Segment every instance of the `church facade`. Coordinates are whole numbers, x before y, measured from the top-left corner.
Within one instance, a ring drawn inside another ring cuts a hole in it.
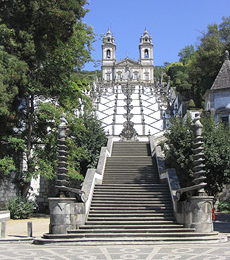
[[[110,30],[108,30],[106,35],[103,39],[102,50],[102,78],[103,82],[120,82],[128,80],[135,83],[136,82],[154,83],[154,75],[153,52],[153,48],[152,37],[148,33],[145,28],[144,36],[143,34],[140,39],[139,50],[139,61],[133,60],[127,57],[124,59],[117,62],[116,59],[116,46],[114,36],[112,36]]]
[[[101,121],[105,131],[110,135],[119,137],[125,140],[131,140],[139,137],[145,137],[149,135],[161,135],[165,127],[164,116],[166,108],[166,103],[161,92],[166,89],[163,82],[159,83],[154,78],[153,45],[151,36],[146,29],[141,36],[139,46],[139,60],[136,61],[128,57],[116,62],[116,49],[115,38],[109,29],[103,39],[102,46],[102,67],[101,65],[102,76],[101,81],[97,79],[94,83],[93,91],[92,95],[97,117]]]

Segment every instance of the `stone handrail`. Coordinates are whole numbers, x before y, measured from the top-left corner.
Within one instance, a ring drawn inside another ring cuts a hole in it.
[[[179,188],[176,192],[176,193],[177,200],[180,200],[180,196],[181,197],[184,192],[185,194],[186,192],[187,196],[191,197],[195,191],[196,191],[205,187],[207,184],[203,182],[204,183],[202,183],[195,185],[183,188]]]
[[[113,143],[113,137],[111,136],[109,137],[108,138],[107,145],[106,147],[102,147],[101,150],[99,159],[96,172],[101,175],[103,176],[104,172],[104,170],[106,162],[106,158],[111,156]]]
[[[95,184],[101,184],[102,182],[107,157],[110,157],[111,155],[113,143],[113,138],[109,137],[107,142],[107,146],[106,147],[102,147],[101,150],[99,159],[97,169],[93,169],[93,168],[87,170],[87,171],[81,190],[84,193],[82,201],[83,200],[85,204],[85,213],[87,217],[89,210],[93,194]]]

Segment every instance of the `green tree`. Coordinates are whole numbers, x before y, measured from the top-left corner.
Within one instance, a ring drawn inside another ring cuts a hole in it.
[[[202,123],[204,127],[203,129],[204,151],[205,156],[206,168],[207,187],[206,189],[209,195],[216,196],[220,192],[221,192],[223,188],[223,184],[228,184],[230,181],[230,132],[229,128],[224,126],[222,123],[216,124],[214,118],[210,113],[203,118]]]
[[[171,80],[171,86],[176,88],[177,93],[178,93],[182,95],[184,99],[185,97],[187,100],[190,96],[191,85],[189,82],[189,77],[188,73],[187,68],[182,62],[176,62],[167,66],[166,69],[167,75],[170,76]]]
[[[89,61],[92,48],[93,33],[92,28],[83,23],[82,19],[86,13],[85,0],[51,1],[46,0],[32,1],[23,0],[19,1],[7,0],[0,3],[0,28],[1,32],[0,45],[0,53],[3,58],[0,64],[0,68],[3,75],[0,79],[1,89],[0,99],[4,99],[1,116],[7,122],[8,128],[2,128],[1,141],[6,140],[10,146],[9,133],[19,141],[24,140],[24,146],[20,148],[27,154],[27,171],[24,171],[21,180],[27,188],[31,177],[39,171],[48,177],[52,177],[54,173],[55,159],[52,164],[49,158],[54,159],[54,153],[46,154],[49,150],[55,151],[55,134],[49,134],[46,127],[57,127],[60,114],[66,112],[70,118],[76,115],[77,111],[82,111],[90,108],[89,98],[84,93],[89,85],[82,79],[79,84],[72,70],[80,70],[86,61]],[[39,100],[49,100],[50,106],[46,102],[46,109]],[[47,111],[42,115],[37,115],[38,110]],[[10,160],[6,160],[1,163],[12,165]],[[43,149],[48,141],[50,145],[49,149]],[[5,75],[13,75],[10,80]],[[7,159],[7,153],[1,159]],[[48,116],[56,114],[53,119]],[[40,157],[36,156],[40,150]]]
[[[168,65],[166,69],[167,74],[171,77],[172,81],[172,86],[175,87],[177,92],[182,95],[183,98],[188,101],[191,99],[193,99],[195,103],[195,107],[202,108],[203,96],[206,90],[210,89],[220,69],[224,59],[225,50],[230,50],[230,38],[229,34],[230,30],[230,17],[222,17],[223,22],[218,25],[217,23],[211,24],[207,26],[207,30],[201,34],[199,45],[195,49],[193,45],[188,45],[183,48],[179,53],[179,61]]]
[[[203,126],[203,134],[205,162],[206,178],[207,185],[205,189],[208,194],[216,197],[218,193],[222,190],[224,184],[228,184],[230,180],[230,130],[222,124],[216,124],[212,115],[207,115],[201,119]],[[193,185],[192,181],[193,177],[192,163],[193,161],[193,141],[194,137],[191,128],[191,121],[189,118],[185,121],[181,118],[176,118],[171,120],[169,127],[165,135],[167,140],[164,146],[164,150],[165,154],[167,167],[175,168],[181,185],[183,187]]]
[[[192,152],[193,138],[193,133],[191,129],[191,119],[192,118],[188,117],[185,122],[181,117],[171,119],[165,134],[166,140],[164,147],[165,158],[166,166],[170,168],[175,168],[177,173],[178,178],[181,186],[182,187],[190,186],[192,183],[192,177],[193,173],[192,168],[193,156]]]
[[[197,48],[197,50],[192,58],[188,63],[187,67],[190,80],[190,82],[193,86],[193,98],[196,104],[196,106],[201,107],[202,98],[206,90],[211,88],[212,85],[220,69],[224,59],[224,53],[227,48],[227,46],[222,37],[220,31],[220,27],[224,26],[225,29],[228,29],[222,23],[220,26],[213,24],[208,26],[207,32],[203,33],[200,44]]]
[[[181,62],[185,65],[187,64],[189,60],[191,60],[195,53],[195,49],[193,45],[188,45],[184,47],[178,54],[179,58],[180,56],[179,62]]]

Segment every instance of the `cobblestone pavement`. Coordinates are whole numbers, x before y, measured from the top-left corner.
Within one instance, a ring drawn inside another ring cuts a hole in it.
[[[146,260],[155,259],[165,259],[169,260],[180,259],[203,260],[223,260],[230,259],[230,242],[225,243],[211,244],[195,244],[187,245],[189,244],[153,245],[132,245],[134,246],[125,245],[92,246],[68,246],[52,245],[41,246],[29,244],[19,244],[21,243],[14,244],[0,243],[0,260],[7,260],[15,259],[20,260],[58,260],[93,260],[97,259],[99,260],[130,259]]]

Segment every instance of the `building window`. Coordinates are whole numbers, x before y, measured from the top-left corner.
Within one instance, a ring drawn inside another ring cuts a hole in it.
[[[107,58],[111,58],[111,51],[109,50],[107,50]]]
[[[145,49],[144,53],[144,57],[147,58],[149,58],[149,53],[148,49]]]
[[[227,116],[222,116],[221,115],[220,120],[225,126],[228,126],[229,124],[229,117]]]
[[[120,80],[121,80],[121,73],[118,73],[117,75],[117,79]]]
[[[149,81],[149,74],[147,72],[145,75],[145,80],[148,81]]]
[[[138,73],[136,71],[134,74],[134,80],[138,80]]]
[[[107,81],[110,81],[110,74],[107,74]]]

